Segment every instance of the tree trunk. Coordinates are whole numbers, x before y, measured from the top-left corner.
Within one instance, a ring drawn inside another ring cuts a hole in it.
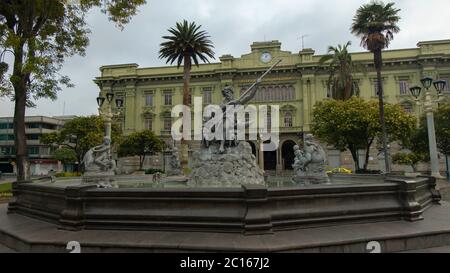
[[[11,78],[15,93],[14,127],[17,174],[17,181],[26,181],[30,179],[30,175],[28,159],[25,125],[25,118],[27,95],[25,76],[22,71],[23,67],[24,43],[22,40],[14,51],[14,65],[13,74]]]
[[[140,156],[140,169],[138,170],[142,171],[143,170],[143,166],[145,161],[145,154],[144,156]]]
[[[370,149],[373,142],[373,139],[371,139],[368,143],[367,145],[365,157],[364,170],[367,170],[368,169],[368,165],[370,154]]]
[[[377,73],[378,95],[379,101],[380,121],[382,129],[382,140],[385,163],[386,173],[390,173],[389,159],[387,143],[387,133],[385,121],[384,108],[384,100],[383,96],[384,96],[382,80],[381,76],[382,60],[382,53],[381,49],[379,49],[374,52],[374,58],[375,66]]]
[[[355,171],[359,171],[360,169],[359,160],[357,152],[357,149],[352,145],[353,146],[349,148],[350,151],[353,159],[354,161],[355,167]]]
[[[183,110],[183,137],[181,141],[181,149],[180,162],[183,169],[188,166],[188,142],[186,139],[187,136],[184,133],[185,129],[185,125],[189,123],[191,118],[190,113],[186,111],[186,107]],[[184,75],[183,104],[184,106],[189,106],[190,90],[189,91],[190,79],[191,59],[189,54],[187,52],[184,56]]]

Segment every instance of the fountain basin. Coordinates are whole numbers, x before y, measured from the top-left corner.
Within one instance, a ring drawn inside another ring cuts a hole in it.
[[[245,186],[238,188],[150,188],[140,187],[100,189],[93,185],[73,185],[69,183],[65,187],[58,185],[18,182],[13,185],[14,200],[9,204],[8,212],[24,215],[57,224],[63,229],[70,230],[97,229],[106,230],[195,231],[258,234],[312,227],[339,225],[351,223],[388,221],[394,220],[417,221],[423,219],[423,212],[431,206],[439,203],[440,195],[436,188],[436,180],[431,177],[420,177],[416,178],[398,177],[371,176],[364,183],[337,184],[283,187]]]

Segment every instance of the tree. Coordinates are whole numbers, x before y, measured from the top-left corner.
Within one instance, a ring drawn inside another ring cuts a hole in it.
[[[421,162],[425,162],[427,159],[426,155],[424,154],[414,152],[406,153],[401,152],[394,155],[393,155],[392,159],[393,163],[403,165],[407,165],[411,166],[411,167],[416,174],[417,172],[417,164]]]
[[[353,96],[359,96],[359,87],[353,76],[353,73],[358,72],[362,72],[364,71],[363,67],[353,62],[350,53],[348,52],[348,48],[351,44],[350,40],[345,46],[339,45],[336,47],[330,46],[328,49],[328,54],[322,57],[319,62],[322,65],[329,62],[329,66],[328,70],[330,74],[327,84],[330,91],[331,89],[332,97],[333,99],[344,100],[348,99]]]
[[[440,106],[436,112],[434,117],[435,119],[436,134],[438,147],[441,152],[446,155],[450,155],[450,103]]]
[[[90,116],[88,117],[78,117],[65,123],[65,124],[61,131],[53,133],[45,134],[41,137],[41,143],[49,145],[56,145],[74,151],[77,161],[81,163],[85,154],[90,149],[101,144],[103,142],[105,127],[103,119],[98,116]],[[112,128],[112,143],[119,143],[121,136],[120,128],[117,124],[113,123]],[[78,168],[79,173],[81,171],[79,163]]]
[[[72,149],[64,148],[60,148],[56,150],[55,150],[53,154],[53,158],[56,160],[60,161],[64,166],[64,168],[66,164],[70,164],[78,162],[77,161],[77,156],[76,152]]]
[[[89,10],[95,7],[100,7],[103,13],[108,14],[109,18],[120,27],[129,22],[132,16],[137,13],[138,6],[144,4],[146,0],[81,0],[77,1],[55,0],[1,0],[0,5],[0,49],[4,49],[1,55],[8,51],[12,53],[13,59],[12,73],[9,77],[9,82],[4,80],[0,90],[2,95],[8,96],[15,102],[14,121],[14,127],[17,169],[17,181],[23,181],[29,178],[25,129],[25,108],[34,106],[32,99],[46,98],[55,99],[62,86],[72,87],[69,78],[58,73],[63,65],[65,59],[74,55],[85,56],[85,50],[89,42],[88,35],[90,31],[86,23],[86,15]],[[8,70],[3,61],[0,78],[3,79]],[[12,88],[7,87],[10,81]]]
[[[170,36],[163,36],[162,38],[168,41],[162,43],[159,53],[159,58],[163,59],[167,59],[167,63],[173,64],[176,60],[178,68],[179,68],[183,62],[184,76],[183,103],[187,107],[190,103],[190,92],[189,88],[190,80],[190,71],[192,66],[192,62],[197,66],[199,66],[199,59],[204,62],[209,62],[208,57],[214,59],[213,45],[209,38],[211,37],[204,31],[200,31],[201,25],[197,26],[195,22],[189,23],[185,20],[181,22],[176,23],[176,27],[168,30],[172,35]],[[184,167],[186,167],[188,161],[187,156],[188,153],[186,140],[183,137],[182,144],[181,162]],[[190,114],[183,110],[183,124],[188,124],[191,118]]]
[[[352,24],[351,30],[353,34],[361,38],[361,45],[372,52],[374,56],[374,62],[377,75],[377,83],[379,102],[380,122],[382,126],[382,140],[385,157],[386,172],[390,171],[387,149],[387,132],[385,120],[385,116],[383,96],[383,89],[381,73],[382,63],[382,50],[388,47],[390,42],[394,38],[394,34],[400,31],[398,24],[400,17],[398,14],[401,10],[394,8],[395,3],[391,3],[385,4],[379,1],[373,1],[368,4],[361,6],[357,11]]]
[[[382,129],[377,117],[379,114],[379,110],[375,101],[367,101],[353,97],[345,101],[331,100],[324,101],[317,103],[313,111],[313,117],[312,132],[321,140],[343,151],[348,149],[351,153],[354,161],[356,171],[367,170],[370,153],[370,149],[373,143],[381,138],[382,133]],[[398,105],[394,105],[386,104],[386,126],[389,133],[389,141],[405,141],[405,136],[408,136],[415,129],[416,121],[414,117],[409,115]],[[365,150],[365,157],[364,166],[360,167],[359,160],[358,150]]]
[[[402,147],[409,150],[409,153],[399,153],[394,155],[395,163],[411,165],[416,172],[415,165],[420,162],[430,162],[429,149],[428,132],[426,116],[424,115],[420,120],[419,128],[412,133],[409,137],[407,137],[402,145]],[[440,106],[435,113],[435,126],[438,149],[445,155],[450,155],[450,103]]]
[[[146,156],[152,154],[162,151],[164,144],[162,140],[155,136],[153,132],[149,130],[145,130],[140,132],[136,132],[126,137],[125,138],[119,147],[118,151],[119,157],[134,156],[139,156],[140,160],[140,168],[142,171]]]

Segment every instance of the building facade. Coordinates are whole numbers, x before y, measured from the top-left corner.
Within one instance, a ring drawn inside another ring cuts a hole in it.
[[[220,104],[222,100],[221,90],[227,85],[234,87],[236,98],[277,60],[281,59],[282,63],[273,70],[263,81],[252,103],[259,105],[280,105],[280,145],[277,151],[264,152],[264,169],[269,170],[279,170],[290,169],[293,161],[292,147],[299,142],[299,133],[310,132],[312,120],[312,109],[317,102],[331,98],[327,85],[328,75],[327,67],[319,65],[320,55],[316,55],[314,49],[305,49],[297,53],[282,50],[280,41],[252,43],[250,53],[237,57],[226,55],[220,57],[220,63],[202,64],[198,67],[192,66],[191,96],[202,96],[204,104]],[[174,66],[139,68],[137,64],[106,65],[100,68],[101,76],[95,79],[103,96],[109,91],[124,99],[125,106],[119,120],[125,134],[145,129],[150,129],[170,143],[172,119],[171,114],[172,106],[182,104],[183,80],[183,71]],[[442,79],[450,83],[450,40],[419,42],[416,48],[383,51],[384,64],[382,75],[386,102],[400,104],[410,113],[418,116],[422,114],[423,108],[418,106],[409,93],[409,86],[420,83],[422,76],[430,76],[436,79]],[[373,55],[368,52],[352,53],[352,59],[366,66],[368,72],[354,75],[360,89],[360,96],[365,99],[377,99],[376,73],[373,64]],[[333,150],[330,146],[328,153],[330,167],[347,166],[352,168],[351,158],[348,154]],[[377,168],[378,160],[375,154],[371,159],[371,166]],[[449,85],[443,95],[448,102],[450,97]],[[258,154],[259,144],[251,141],[254,152]]]
[[[54,147],[40,143],[40,137],[44,134],[56,132],[61,129],[65,122],[73,118],[72,116],[58,117],[32,116],[28,116],[25,118],[28,153],[30,164],[30,169],[31,175],[46,175],[51,171],[57,171],[61,169],[61,165],[57,161],[52,158]],[[12,117],[4,117],[0,119],[0,171],[4,173],[16,173],[15,162],[15,149],[14,142],[13,119]]]

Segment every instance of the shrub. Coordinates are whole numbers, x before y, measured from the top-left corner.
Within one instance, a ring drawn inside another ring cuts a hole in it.
[[[368,174],[377,175],[383,173],[379,170],[366,170],[360,169],[362,170],[358,170],[354,173],[359,174]]]
[[[145,169],[145,174],[148,175],[156,174],[157,173],[162,173],[163,175],[164,171],[160,169],[147,169],[146,171]]]
[[[63,173],[58,173],[54,176],[57,177],[61,178],[68,177],[78,177],[82,176],[82,173],[74,172],[61,172]]]
[[[192,173],[192,169],[188,168],[184,168],[183,171],[184,174],[187,175],[191,174]]]
[[[0,186],[0,194],[5,193],[10,193],[12,190],[12,183],[6,183],[1,185]]]

